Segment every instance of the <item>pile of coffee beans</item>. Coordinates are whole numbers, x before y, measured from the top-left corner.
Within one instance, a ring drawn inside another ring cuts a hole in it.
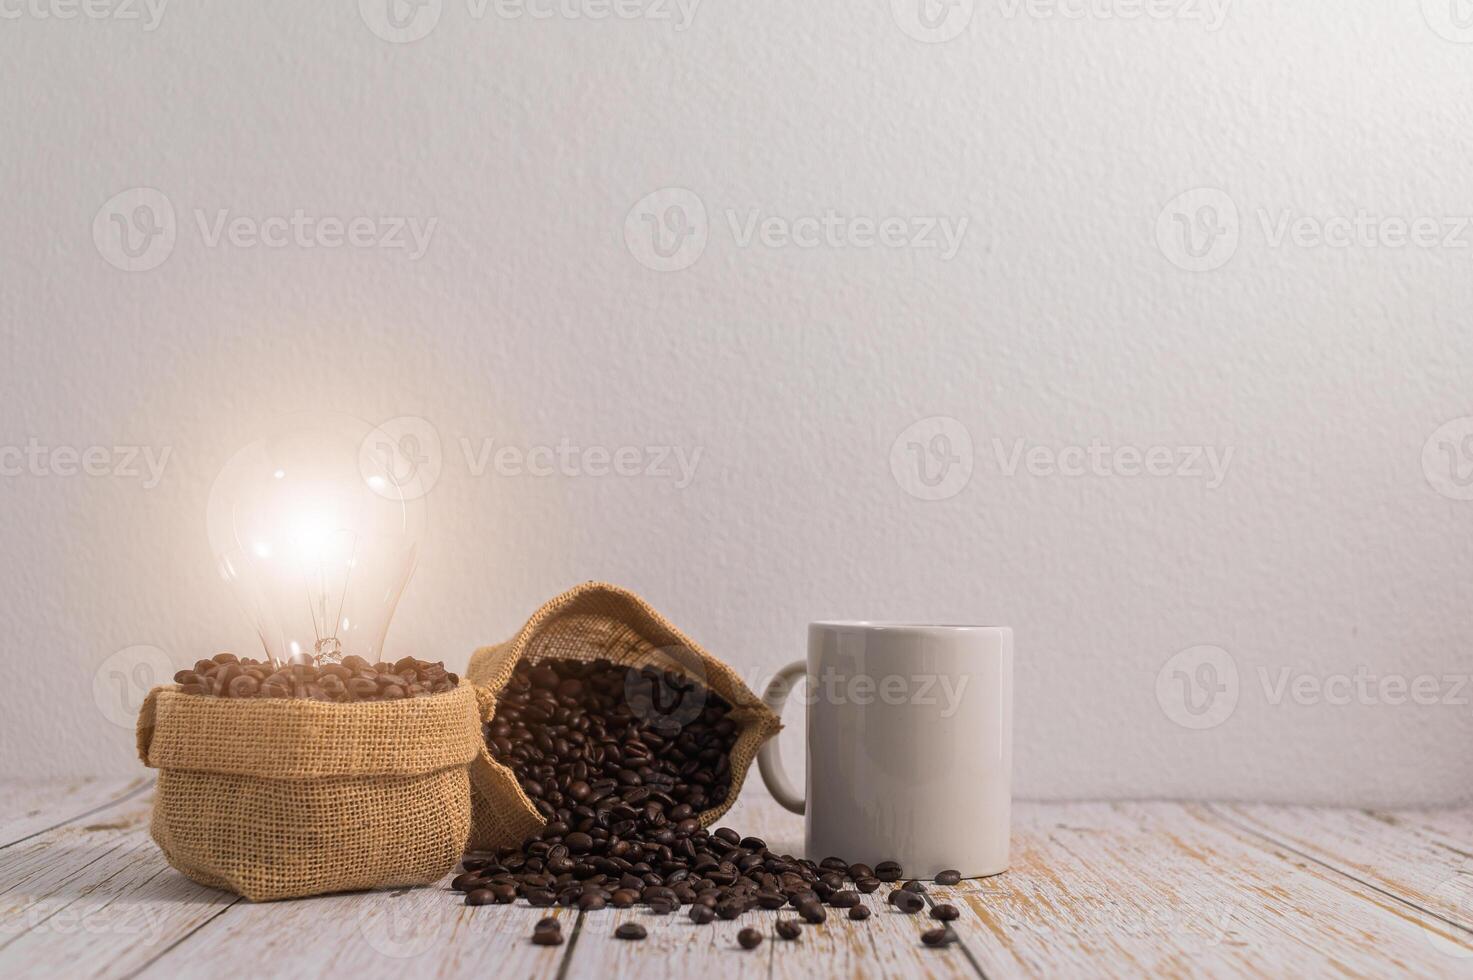
[[[860,896],[902,879],[904,870],[893,860],[871,867],[833,857],[817,862],[772,852],[763,840],[724,827],[710,832],[700,825],[699,814],[725,801],[730,791],[730,752],[738,733],[729,702],[678,673],[651,667],[628,667],[607,661],[548,660],[516,667],[483,734],[493,757],[513,771],[524,791],[547,822],[541,835],[519,847],[467,858],[451,886],[466,894],[467,905],[510,904],[520,898],[535,907],[559,906],[587,911],[642,905],[661,915],[689,905],[689,920],[701,924],[732,920],[752,909],[791,909],[807,924],[824,923],[827,904],[859,922],[870,915]],[[908,882],[890,895],[897,910],[913,914],[925,906],[920,882]],[[799,940],[803,924],[789,917],[775,922],[775,933],[784,940]],[[637,923],[624,923],[614,933],[619,939],[640,940],[647,931]],[[737,943],[749,950],[761,944],[762,932],[744,928]],[[936,880],[959,881],[959,872],[946,871]]]
[[[456,689],[459,678],[445,669],[443,663],[430,663],[407,656],[397,661],[372,664],[362,657],[350,655],[337,662],[323,662],[306,654],[295,657],[283,665],[221,653],[208,660],[199,660],[192,669],[179,671],[173,678],[183,693],[232,698],[298,698],[335,702],[377,702],[432,695]]]

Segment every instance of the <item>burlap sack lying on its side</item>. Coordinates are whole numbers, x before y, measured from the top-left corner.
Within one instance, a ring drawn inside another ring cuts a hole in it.
[[[461,856],[470,826],[468,765],[483,748],[475,689],[464,680],[456,690],[432,696],[381,702],[341,704],[298,699],[235,699],[183,694],[173,685],[153,689],[142,706],[137,729],[139,758],[159,771],[150,832],[172,865],[195,881],[261,901],[341,891],[432,883],[452,869]]]
[[[634,593],[609,584],[590,582],[571,589],[545,603],[509,641],[475,651],[465,676],[476,685],[482,721],[492,720],[497,696],[511,678],[517,663],[556,659],[608,659],[616,663],[670,669],[687,676],[722,696],[734,707],[729,716],[740,731],[730,757],[731,788],[724,803],[698,814],[702,826],[710,826],[734,804],[759,747],[782,728],[778,718],[732,669],[691,640]],[[477,851],[516,846],[541,832],[546,823],[523,791],[511,770],[495,761],[484,744],[471,768],[473,813],[468,849]]]

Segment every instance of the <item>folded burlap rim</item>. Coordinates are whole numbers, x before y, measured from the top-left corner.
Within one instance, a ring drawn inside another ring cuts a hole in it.
[[[712,825],[735,803],[759,747],[781,729],[781,721],[728,665],[708,652],[632,591],[605,582],[587,582],[566,591],[542,605],[509,641],[475,650],[466,675],[476,686],[482,721],[494,719],[496,698],[522,660],[531,663],[549,659],[609,660],[620,664],[657,666],[680,673],[722,696],[734,707],[729,716],[740,731],[730,756],[731,788],[724,802],[697,815],[703,827]],[[483,745],[471,768],[473,820],[469,849],[484,850],[515,846],[541,832],[546,824],[510,769],[497,762]]]
[[[298,699],[255,698],[239,699],[183,694],[175,684],[155,688],[146,698],[137,723],[137,749],[143,764],[160,769],[218,773],[284,780],[302,780],[336,776],[413,775],[468,764],[482,749],[476,690],[464,679],[455,690],[429,696],[378,702],[338,703]]]

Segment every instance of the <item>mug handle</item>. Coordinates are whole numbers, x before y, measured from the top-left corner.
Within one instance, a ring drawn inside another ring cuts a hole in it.
[[[778,803],[790,811],[802,816],[806,811],[806,802],[803,795],[795,789],[782,763],[778,748],[778,740],[775,735],[763,745],[758,754],[758,765],[763,780],[771,794]],[[780,716],[784,706],[795,686],[794,679],[807,673],[806,661],[799,660],[789,664],[777,673],[769,684],[763,696],[765,705]]]

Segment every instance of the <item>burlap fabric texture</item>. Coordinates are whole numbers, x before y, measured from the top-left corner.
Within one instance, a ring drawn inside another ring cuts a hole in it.
[[[589,582],[569,590],[545,603],[509,641],[474,652],[466,676],[476,685],[482,721],[489,721],[494,715],[496,697],[510,679],[517,664],[552,659],[609,660],[615,663],[671,669],[696,681],[725,698],[734,707],[729,716],[740,730],[730,758],[731,786],[725,802],[698,815],[703,826],[710,826],[733,805],[760,746],[782,728],[778,718],[732,669],[690,639],[634,593],[609,584]],[[468,849],[477,851],[516,846],[542,832],[545,821],[522,790],[511,770],[495,761],[483,744],[471,768],[473,815]]]
[[[475,689],[464,680],[457,689],[432,696],[381,702],[340,704],[298,699],[237,699],[181,694],[173,684],[153,689],[143,705],[137,726],[138,752],[145,764],[159,770],[150,832],[172,865],[195,881],[260,901],[344,891],[432,883],[452,869],[463,852],[471,822],[468,765],[483,749]]]

